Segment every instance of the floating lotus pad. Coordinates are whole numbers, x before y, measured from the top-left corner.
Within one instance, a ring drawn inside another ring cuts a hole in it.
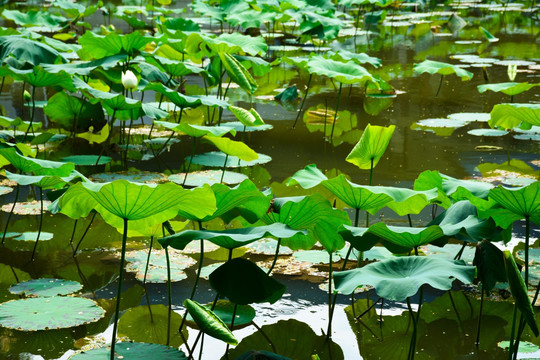
[[[41,205],[40,201],[32,201],[30,202],[17,202],[13,211],[14,214],[21,215],[37,215],[41,214]],[[2,206],[0,210],[10,213],[13,206],[13,203],[9,203]],[[48,207],[52,202],[45,200],[43,202],[43,211],[48,213]]]
[[[172,347],[157,344],[147,343],[124,342],[115,344],[115,359],[144,360],[187,360],[187,358],[183,352]],[[94,349],[86,352],[82,352],[74,355],[69,358],[71,360],[102,360],[110,358],[110,347],[103,347],[105,348]]]
[[[265,124],[257,126],[247,126],[244,130],[244,125],[240,122],[238,121],[234,121],[236,122],[229,122],[223,123],[223,125],[234,129],[239,133],[244,132],[249,132],[262,131],[269,130],[273,129],[273,126],[269,124]],[[273,95],[272,97],[271,101],[272,99],[273,101]]]
[[[0,195],[5,195],[13,191],[13,188],[6,186],[0,186]]]
[[[520,341],[518,348],[518,353],[532,353],[537,352],[540,348],[539,346],[529,342],[525,341]],[[508,341],[502,341],[497,344],[500,348],[507,350],[510,346],[510,342]],[[523,359],[523,356],[519,358]]]
[[[254,254],[271,255],[275,255],[277,245],[277,241],[273,239],[264,239],[264,238],[245,246],[250,249],[250,253]],[[291,255],[293,252],[288,246],[281,245],[279,249],[279,255]]]
[[[305,251],[296,251],[293,255],[298,261],[303,262],[308,262],[312,264],[329,264],[329,255],[327,251],[321,250],[307,250]],[[341,260],[341,256],[335,253],[333,256],[333,261],[337,261]]]
[[[16,284],[9,289],[10,292],[14,294],[21,295],[42,297],[46,297],[62,295],[67,295],[79,291],[83,285],[75,281],[50,278],[42,278],[40,279],[34,279]]]
[[[465,58],[460,59],[461,62],[469,63],[474,64],[472,63],[489,64],[495,63],[499,61],[499,59],[493,58],[470,57],[469,57]]]
[[[236,185],[249,178],[245,175],[240,173],[231,172],[226,170],[224,176],[222,171],[216,170],[207,170],[205,171],[200,171],[189,173],[186,180],[184,184],[185,173],[174,174],[169,176],[169,180],[175,183],[180,185],[184,185],[189,187],[197,187],[202,186],[206,184],[212,185],[221,182],[228,185]],[[221,180],[223,174],[223,182]]]
[[[159,173],[150,172],[144,171],[124,171],[126,172],[110,173],[111,172],[95,174],[90,177],[91,180],[96,182],[103,183],[110,182],[121,179],[127,180],[131,182],[148,184],[163,183],[167,181],[167,176],[163,174]]]
[[[533,264],[540,265],[540,249],[533,248],[529,248],[529,260],[530,264]],[[516,258],[523,262],[525,257],[524,254],[524,250],[521,250],[516,253]]]
[[[214,263],[207,266],[204,266],[201,270],[201,272],[200,277],[206,280],[209,280],[209,277],[212,272],[219,267],[225,263],[223,262],[217,262],[219,263]]]
[[[152,250],[150,257],[150,262],[148,267],[148,271],[146,281],[150,283],[162,283],[168,281],[166,257],[164,250]],[[183,270],[197,263],[193,258],[183,255],[175,251],[169,251],[169,255],[171,275],[171,281],[178,281],[188,278]],[[135,273],[138,280],[143,281],[146,267],[146,263],[148,254],[148,250],[137,250],[137,251],[126,252],[126,260],[128,263],[126,266],[126,271]]]
[[[107,156],[89,155],[75,155],[71,156],[65,157],[60,161],[65,162],[69,162],[73,163],[78,166],[89,166],[102,165],[107,164],[111,162],[112,158]],[[98,163],[98,158],[100,159]]]
[[[38,232],[25,232],[14,238],[14,240],[21,241],[36,241],[37,239]],[[50,240],[53,238],[54,234],[47,232],[41,232],[40,235],[39,240],[45,241]]]
[[[190,242],[181,252],[184,254],[199,254],[200,250],[200,242]],[[214,251],[219,249],[220,247],[219,246],[214,244],[207,240],[203,240],[204,244],[204,249],[205,253]]]
[[[507,131],[495,129],[472,129],[474,130],[469,130],[467,133],[474,136],[482,136],[495,137],[507,135],[508,133]]]
[[[501,60],[503,61],[498,61],[493,64],[497,65],[506,66],[511,65],[515,65],[519,67],[535,65],[536,63],[532,61],[518,60]]]
[[[49,330],[73,327],[94,322],[104,316],[104,310],[93,301],[89,299],[73,297],[55,297],[45,298],[32,298],[10,301],[0,304],[0,325],[7,328],[23,331]]]
[[[423,127],[436,128],[459,128],[464,126],[467,125],[467,121],[448,119],[441,118],[439,119],[426,119],[416,122],[416,124]]]
[[[517,135],[515,135],[512,137],[518,140],[525,140],[540,141],[540,134],[521,134]]]
[[[193,156],[192,162],[199,165],[213,167],[223,167],[225,163],[226,154],[221,152],[214,151]],[[258,154],[258,159],[250,161],[244,161],[235,156],[228,156],[226,167],[231,168],[255,166],[256,165],[268,163],[272,160],[270,156],[261,154]]]
[[[466,122],[488,122],[490,118],[490,113],[469,113],[466,112],[462,113],[456,113],[448,115],[448,119]]]

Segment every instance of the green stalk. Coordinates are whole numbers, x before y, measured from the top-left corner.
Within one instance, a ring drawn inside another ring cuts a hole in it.
[[[32,262],[34,259],[35,254],[42,229],[43,217],[43,190],[44,189],[40,188],[40,220],[39,224],[38,233],[33,249],[31,259]]]
[[[441,75],[439,84],[435,97],[438,97],[440,91],[442,86],[443,80],[444,75]]]
[[[99,161],[103,154],[107,146],[109,145],[112,132],[113,132],[113,127],[115,120],[116,109],[114,109],[111,117],[110,126],[110,130],[109,135],[106,140],[98,157],[95,165],[97,166],[99,163]]]
[[[168,312],[167,327],[166,346],[169,346],[170,340],[171,321],[172,309],[172,294],[171,281],[170,262],[168,250],[168,246],[166,246],[165,249],[166,258],[167,266],[167,274],[168,296]]]
[[[300,109],[299,109],[294,123],[292,127],[294,129],[302,113],[303,108],[309,91],[312,78],[312,74],[310,73],[308,80],[306,92],[301,104]]]
[[[2,246],[4,243],[5,237],[7,232],[11,216],[12,216],[14,209],[18,200],[19,193],[20,189],[20,185],[18,184],[17,183],[16,189],[14,202],[10,211],[8,215],[7,221],[5,226],[4,231],[2,235]]]
[[[475,343],[477,347],[478,346],[480,342],[480,338],[481,322],[483,310],[484,296],[485,292],[483,284],[482,283],[481,297],[481,301],[480,306],[478,323],[477,330],[477,335]]]
[[[196,137],[192,137],[193,144],[192,145],[192,150],[190,159],[188,165],[187,169],[185,172],[185,176],[183,181],[182,186],[184,186],[187,179],[188,174],[192,163],[192,159],[195,153],[196,145]]]
[[[340,100],[342,89],[343,83],[340,82],[336,107],[335,111],[334,120],[332,126],[330,137],[330,142],[334,141],[333,140],[333,136],[335,125],[337,120],[340,102]]]
[[[514,311],[512,321],[512,325],[511,330],[508,356],[508,360],[510,360],[512,359],[514,344],[515,326],[517,315],[517,311],[518,309],[516,304],[514,307]]]
[[[74,225],[72,233],[69,244],[72,244],[73,242],[74,236],[75,234],[78,221],[78,219],[75,219],[74,224]]]
[[[278,243],[277,241],[276,249],[273,261],[270,268],[267,273],[267,275],[270,275],[277,261],[277,257],[278,258],[281,241],[281,238],[278,238]]]
[[[329,282],[328,295],[329,301],[328,308],[329,316],[327,333],[326,338],[329,339],[331,338],[333,313],[333,307],[334,309],[332,298],[332,273],[333,261],[332,254],[330,251],[329,256]]]
[[[153,315],[147,289],[146,282],[149,267],[149,263],[153,246],[153,236],[151,236],[151,240],[148,253],[147,258],[144,275],[143,280],[143,286],[145,290],[145,295],[147,302],[150,318],[152,323],[154,322]]]
[[[231,332],[233,331],[234,323],[236,315],[238,304],[235,304],[233,310],[233,312],[231,320],[230,330]],[[230,345],[231,344],[227,343],[225,354],[226,359],[229,359],[229,355],[228,353]],[[201,346],[202,348],[202,345]]]
[[[525,239],[526,243],[525,250],[525,285],[528,291],[529,282],[528,284],[529,274],[529,247],[530,227],[530,217],[529,215],[525,215],[525,223],[526,227],[525,234]]]
[[[221,180],[220,178],[220,183],[223,183],[223,180],[227,165],[228,157],[229,156],[227,153],[226,155],[222,171]]]
[[[122,243],[121,255],[118,286],[116,306],[115,311],[112,336],[111,345],[110,360],[115,360],[115,352],[116,334],[117,328],[120,309],[121,291],[122,290],[123,274],[125,258],[126,244],[127,240],[128,224],[128,219],[124,218],[123,236]]]
[[[94,211],[93,215],[83,234],[76,247],[73,253],[73,257],[75,256],[78,250],[78,249],[86,235],[90,228],[97,214],[98,213]]]

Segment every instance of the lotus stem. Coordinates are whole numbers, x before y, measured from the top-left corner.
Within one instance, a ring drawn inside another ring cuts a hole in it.
[[[281,241],[281,238],[278,238],[277,245],[276,244],[276,249],[273,261],[270,268],[267,273],[267,275],[270,275],[277,261],[277,257],[278,258]]]
[[[123,276],[125,257],[128,227],[128,221],[125,217],[124,220],[122,245],[120,265],[116,304],[114,319],[112,336],[111,345],[110,360],[115,360],[115,352],[116,334],[120,308],[121,295]]]
[[[226,155],[222,171],[221,180],[220,178],[220,183],[223,183],[223,181],[227,165],[227,163],[229,155],[227,153]]]
[[[175,133],[173,130],[169,137],[165,142],[158,152],[156,157],[158,157],[162,152],[165,148]],[[183,113],[183,107],[180,107],[179,123],[181,121]]]
[[[335,111],[334,120],[332,126],[330,137],[330,142],[334,141],[333,140],[333,136],[335,125],[337,121],[338,114],[340,102],[340,100],[342,89],[343,83],[340,82],[336,107]]]
[[[358,320],[367,313],[375,307],[377,303],[381,300],[383,300],[383,298],[380,298],[375,302],[367,309],[359,315],[355,317],[355,320]]]
[[[17,202],[20,190],[20,186],[18,183],[16,186],[15,197],[14,202],[8,216],[2,237],[2,244],[3,246],[4,242],[8,228],[10,221],[10,219],[12,215]]]
[[[271,340],[265,332],[264,332],[262,328],[257,325],[253,320],[251,323],[263,337],[264,337],[271,347],[273,352],[275,353],[277,352],[275,346]]]
[[[188,174],[192,163],[193,156],[195,155],[196,143],[196,137],[192,137],[193,144],[192,145],[192,150],[188,165],[187,169],[185,172],[185,176],[183,181],[182,186],[184,186],[187,179]]]
[[[333,311],[335,307],[335,303],[333,303],[332,298],[332,273],[333,261],[332,254],[333,253],[329,252],[329,281],[328,296],[329,300],[328,309],[329,313],[328,326],[326,337],[326,339],[330,339],[332,336],[332,327]]]
[[[295,129],[295,127],[302,113],[305,102],[309,91],[312,78],[312,73],[310,73],[308,80],[306,92],[303,99],[299,110],[298,111],[295,121],[293,124],[292,128]]]
[[[525,319],[522,313],[521,312],[518,329],[514,346],[513,360],[517,360],[517,355],[519,351],[520,338],[525,327],[526,323]]]
[[[169,346],[170,342],[171,321],[172,311],[172,294],[171,281],[170,262],[168,250],[168,246],[165,247],[165,251],[167,266],[167,274],[168,296],[168,310],[167,327],[166,346]]]
[[[83,234],[76,247],[73,253],[73,257],[75,256],[82,242],[90,228],[97,214],[98,213],[94,211],[93,215]]]
[[[203,332],[201,339],[201,345],[199,351],[199,360],[202,360],[202,357],[204,345],[204,335],[205,335]]]
[[[73,230],[72,233],[69,244],[72,244],[73,242],[74,237],[76,230],[78,219],[75,219],[74,224]]]
[[[511,360],[512,358],[514,346],[514,345],[515,325],[517,316],[517,312],[518,308],[516,303],[514,306],[514,310],[513,314],[511,331],[510,336],[510,340],[508,352],[508,360]]]
[[[525,228],[526,226],[525,233],[525,285],[527,290],[528,290],[529,284],[528,282],[529,278],[529,253],[530,221],[530,217],[529,215],[525,215]]]
[[[484,284],[482,284],[481,297],[480,307],[478,320],[477,333],[475,344],[478,348],[479,342],[480,344],[480,339],[481,323],[483,310],[484,296],[485,293]]]
[[[235,303],[234,306],[232,315],[230,328],[231,332],[233,331],[234,323],[236,315],[238,304]],[[229,359],[228,351],[229,351],[230,344],[228,342],[226,346],[225,355],[226,359]],[[202,348],[202,345],[201,346]]]
[[[411,227],[413,227],[412,220],[410,214],[407,214],[409,225]]]
[[[409,360],[413,360],[415,356],[415,352],[417,335],[418,325],[420,314],[421,309],[423,302],[423,284],[420,288],[419,297],[419,303],[416,318],[414,317],[414,313],[411,313],[411,314],[413,321],[413,335],[412,335],[410,347],[409,352]],[[409,298],[407,298],[407,302],[409,309],[409,311],[412,311]]]
[[[440,91],[442,86],[444,75],[441,75],[439,84],[435,97],[438,97]]]
[[[146,282],[149,267],[149,263],[153,246],[153,241],[154,237],[152,235],[150,239],[151,239],[148,253],[147,258],[144,275],[143,280],[143,286],[145,290],[145,295],[147,302],[150,318],[150,319],[152,323],[154,322],[153,315],[151,308],[150,300],[149,297],[147,289]]]
[[[454,260],[460,260],[466,247],[467,243],[468,242],[464,242],[462,246],[456,255],[455,254]]]
[[[43,190],[44,189],[40,188],[40,220],[38,229],[38,233],[33,249],[31,259],[32,262],[34,259],[35,254],[42,229],[43,219]]]
[[[95,165],[96,167],[99,163],[99,161],[103,154],[106,148],[109,144],[111,136],[111,134],[113,131],[113,125],[115,121],[115,119],[116,109],[114,109],[111,117],[110,126],[110,131],[108,136],[96,161]]]

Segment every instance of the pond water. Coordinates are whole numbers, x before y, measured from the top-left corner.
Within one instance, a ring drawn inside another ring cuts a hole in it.
[[[406,7],[388,11],[385,23],[370,25],[371,36],[361,31],[355,37],[352,18],[336,40],[312,44],[276,37],[263,58],[270,62],[286,57],[305,56],[312,50],[320,54],[330,51],[366,53],[383,61],[379,69],[365,63],[366,68],[386,81],[395,89],[396,97],[367,97],[363,85],[343,86],[334,132],[332,138],[333,111],[337,108],[339,83],[314,73],[308,88],[309,73],[283,61],[264,75],[256,78],[259,88],[252,96],[233,84],[227,92],[228,103],[248,109],[252,106],[273,129],[246,133],[244,142],[257,152],[272,157],[270,162],[252,167],[232,170],[245,174],[261,189],[272,189],[275,197],[294,196],[312,193],[297,186],[286,187],[287,178],[312,163],[327,174],[345,173],[356,184],[368,184],[370,173],[345,161],[367,124],[396,127],[386,152],[374,170],[373,184],[411,188],[420,173],[430,169],[460,179],[481,178],[496,184],[510,184],[540,177],[540,133],[532,134],[533,139],[520,139],[515,132],[501,136],[476,136],[469,132],[475,129],[490,129],[487,120],[494,106],[501,103],[540,103],[540,92],[535,88],[512,97],[493,91],[479,93],[477,85],[508,82],[508,62],[518,64],[515,82],[538,83],[540,75],[539,27],[531,12],[517,11],[529,5],[505,10],[471,1],[461,11],[450,5],[410,14]],[[0,302],[19,297],[8,293],[13,268],[25,271],[24,278],[58,277],[82,282],[84,295],[97,300],[108,310],[106,318],[93,324],[66,329],[27,333],[0,327],[0,359],[66,359],[84,344],[110,341],[113,300],[116,294],[121,234],[97,216],[80,220],[75,231],[73,221],[65,216],[45,213],[42,232],[54,234],[52,239],[40,242],[34,261],[28,262],[35,243],[8,238],[0,251]],[[287,286],[285,296],[274,304],[255,304],[256,316],[254,320],[276,344],[266,350],[285,349],[297,359],[307,359],[316,352],[324,359],[377,359],[405,359],[409,344],[409,321],[406,303],[386,301],[367,313],[363,321],[351,321],[351,298],[339,295],[333,325],[333,344],[324,341],[328,318],[328,292],[318,286],[328,280],[328,264],[311,265],[284,254],[275,278]],[[507,354],[496,344],[506,337],[498,331],[509,324],[512,314],[511,303],[490,301],[484,327],[492,330],[478,349],[474,346],[478,304],[476,289],[466,293],[454,284],[456,300],[435,289],[427,289],[423,300],[427,303],[417,350],[419,359],[453,359],[462,358],[493,359],[506,358]],[[193,142],[185,136],[155,159],[143,144],[144,136],[134,134],[127,167],[132,171],[140,170],[168,174],[185,171]],[[126,292],[125,309],[148,304],[167,304],[167,284],[148,284],[146,297],[139,277],[129,271],[122,285]],[[70,155],[100,155],[103,145],[68,139],[40,150],[49,160],[59,160]],[[15,214],[8,219],[8,213],[15,197],[13,192],[1,197],[3,208],[0,223],[3,227],[9,219],[9,232],[39,231],[39,206],[33,215]],[[21,81],[3,85],[0,101],[6,117],[28,119],[29,107],[23,106]],[[444,76],[414,73],[413,66],[427,59],[457,64],[473,74],[472,80],[463,81],[455,75]],[[425,226],[432,218],[431,207],[408,219],[385,208],[370,218],[371,223],[382,221],[396,225]],[[186,271],[187,279],[172,283],[172,305],[177,314],[183,315],[182,301],[190,296],[197,268],[194,260]],[[110,148],[103,154],[114,158],[110,165],[77,167],[87,177],[101,171],[123,171],[119,147]],[[300,119],[294,127],[300,101],[285,104],[274,101],[272,96],[295,84],[302,98],[307,95]],[[254,325],[233,331],[239,340],[252,338],[237,347],[245,351],[264,342]],[[218,359],[225,353],[225,344],[206,336],[201,359]],[[86,19],[96,27],[109,21],[124,33],[132,30],[124,20],[103,16],[99,12]],[[201,76],[185,76],[186,94],[204,95],[204,83]],[[213,302],[215,295],[207,280],[202,280],[194,299],[201,303]],[[459,14],[469,25],[452,34],[445,28],[452,13]],[[19,193],[19,201],[39,201],[39,190],[25,185]],[[273,256],[256,254],[251,250],[242,248],[232,256],[243,256],[270,264]],[[229,254],[223,249],[210,251],[203,265],[226,261]],[[183,17],[193,19],[208,31],[219,32],[219,28],[189,10]],[[151,242],[149,238],[129,238],[128,250],[146,250]],[[188,110],[184,116],[192,120],[203,117],[207,123],[212,110]],[[511,246],[524,240],[523,223],[516,222]],[[74,232],[76,243],[90,223],[89,229],[75,258],[70,240]],[[34,120],[43,123],[43,129],[55,129],[39,107]],[[366,292],[357,295],[356,316],[367,308]],[[47,100],[55,93],[52,89],[42,88],[35,92],[37,100]],[[226,224],[219,219],[204,224],[207,229],[222,229]],[[212,144],[197,144],[197,154],[216,150]],[[485,27],[498,41],[489,43],[478,27]],[[159,101],[159,95],[147,90],[144,101]],[[451,302],[458,318],[445,318],[439,315],[450,311]],[[523,337],[535,344],[539,341],[527,329]],[[233,114],[225,109],[222,121],[235,121]],[[135,129],[151,123],[150,118],[134,122]],[[531,239],[538,239],[540,230],[533,225]],[[189,327],[189,344],[199,332]],[[27,4],[8,5],[3,8],[24,9]],[[172,8],[187,7],[188,2],[174,2]],[[110,3],[138,6],[140,1]],[[467,260],[472,263],[474,248],[470,246]],[[455,245],[447,252],[458,253],[460,245]],[[378,297],[372,289],[368,298],[377,301]],[[504,171],[493,171],[507,161]],[[203,168],[192,163],[191,172]],[[414,308],[419,300],[416,295],[411,300]],[[13,22],[4,19],[4,26],[14,26]],[[242,353],[232,350],[231,360]],[[294,46],[297,50],[287,51],[286,45]],[[289,263],[288,275],[281,271]],[[141,99],[141,93],[136,91],[135,98]],[[385,317],[379,321],[381,308]],[[342,261],[334,265],[341,270]],[[441,122],[428,119],[450,119]],[[317,116],[312,111],[329,115]]]

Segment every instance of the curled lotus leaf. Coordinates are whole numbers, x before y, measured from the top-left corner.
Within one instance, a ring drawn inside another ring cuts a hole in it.
[[[473,74],[461,68],[454,65],[442,62],[434,61],[430,60],[426,60],[419,64],[414,64],[414,71],[417,73],[424,73],[446,75],[455,74],[460,77],[462,81],[470,80],[473,76]]]

